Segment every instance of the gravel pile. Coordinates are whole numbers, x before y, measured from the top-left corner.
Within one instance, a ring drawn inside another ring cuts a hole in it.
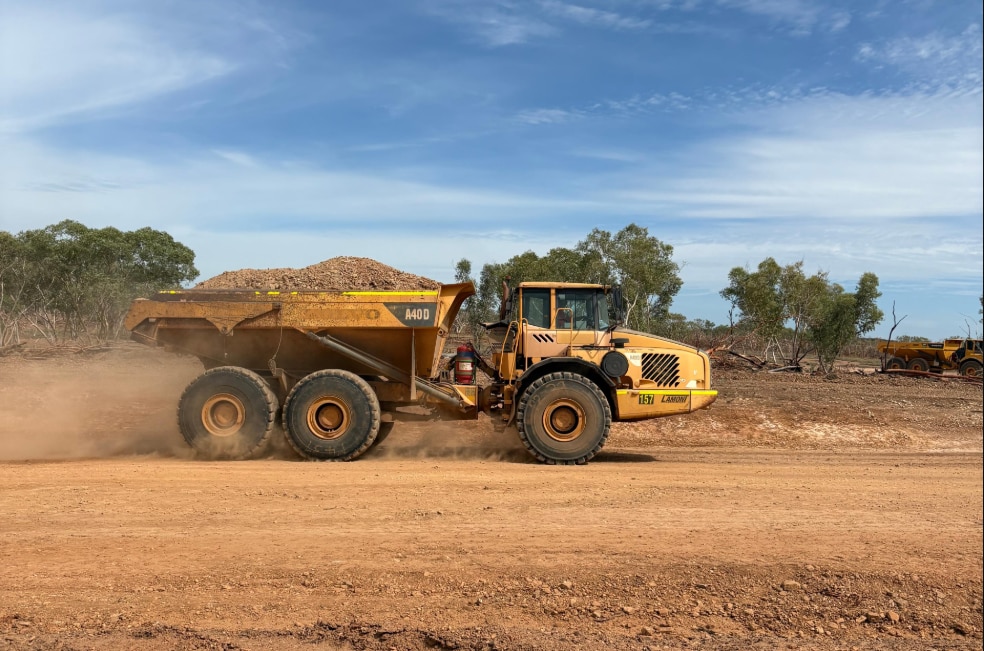
[[[195,289],[245,289],[292,290],[346,291],[436,289],[440,283],[427,278],[404,272],[369,258],[351,257],[336,257],[302,268],[244,269],[225,272],[196,284]]]

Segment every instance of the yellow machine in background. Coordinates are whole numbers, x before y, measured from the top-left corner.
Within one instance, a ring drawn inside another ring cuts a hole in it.
[[[611,422],[684,414],[713,403],[708,355],[687,345],[618,327],[622,303],[616,287],[567,283],[523,283],[513,292],[505,291],[499,322],[485,325],[495,346],[490,360],[483,359],[471,346],[462,346],[453,360],[455,371],[450,380],[441,355],[461,304],[476,291],[471,283],[445,285],[435,290],[341,292],[237,290],[188,290],[164,292],[133,302],[125,322],[134,340],[197,356],[207,370],[189,385],[179,403],[179,426],[187,442],[206,457],[243,459],[265,446],[280,418],[290,444],[303,456],[316,459],[354,459],[388,434],[397,420],[421,419],[421,408],[433,418],[474,419],[483,411],[499,426],[515,426],[524,445],[541,462],[581,465],[593,457],[607,441]],[[484,370],[491,382],[478,385],[473,364]]]
[[[962,376],[981,377],[982,369],[982,339],[948,339],[942,342],[879,342],[877,347],[879,352],[886,356],[885,369],[890,370],[906,369],[927,372],[931,371],[958,370]]]

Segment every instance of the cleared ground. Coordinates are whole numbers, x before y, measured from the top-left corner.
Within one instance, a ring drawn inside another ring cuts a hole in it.
[[[218,463],[191,460],[173,423],[177,396],[199,369],[193,360],[127,347],[94,357],[0,358],[0,529],[0,647],[18,649],[287,649],[844,648],[979,648],[981,643],[982,519],[981,388],[973,385],[839,373],[834,380],[722,370],[715,376],[722,397],[710,410],[686,417],[616,427],[603,453],[586,467],[558,468],[533,464],[508,433],[494,433],[488,423],[402,425],[365,459],[345,464],[299,462],[280,450],[258,461]]]

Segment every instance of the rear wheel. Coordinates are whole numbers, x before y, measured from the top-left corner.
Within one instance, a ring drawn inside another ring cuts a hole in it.
[[[366,382],[351,372],[335,369],[330,369],[312,373],[298,382],[293,388],[285,401],[283,421],[288,441],[299,454],[309,459],[330,460],[352,460],[359,456],[372,445],[380,430],[380,409],[377,396]]]
[[[928,372],[930,367],[928,360],[921,358],[917,357],[912,359],[908,362],[907,368],[910,370]]]
[[[584,464],[596,455],[603,446],[608,436],[612,418],[608,401],[597,385],[581,375],[567,372],[549,374],[533,382],[520,399],[517,411],[517,426],[520,438],[530,453],[540,461],[550,464]]]
[[[904,359],[899,357],[891,357],[886,361],[885,366],[885,370],[897,370],[906,369],[906,363]]]
[[[272,433],[279,404],[276,396],[263,378],[250,370],[236,367],[219,367],[207,371],[191,382],[182,394],[178,408],[179,429],[185,439],[201,456],[211,459],[242,459],[250,456],[262,448]]]
[[[982,377],[982,363],[976,360],[966,360],[959,366],[960,374],[969,377],[975,377],[979,378]]]

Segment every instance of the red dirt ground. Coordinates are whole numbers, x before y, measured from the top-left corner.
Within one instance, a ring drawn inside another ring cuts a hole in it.
[[[981,386],[839,372],[835,379],[722,370],[714,377],[721,396],[713,408],[693,415],[615,427],[606,449],[585,467],[549,467],[533,463],[510,433],[494,433],[488,422],[399,425],[385,442],[354,463],[298,462],[281,448],[261,460],[219,463],[193,460],[175,427],[174,410],[182,388],[201,370],[196,361],[128,344],[89,358],[76,355],[37,360],[11,355],[0,360],[0,649],[683,649],[980,649],[982,622],[982,405]]]

